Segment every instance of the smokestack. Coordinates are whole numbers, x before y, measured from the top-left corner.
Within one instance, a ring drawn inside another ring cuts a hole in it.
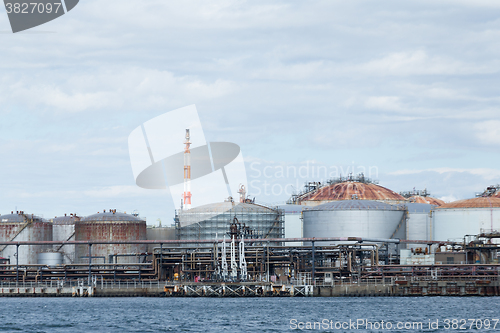
[[[186,129],[185,143],[184,158],[184,188],[183,199],[185,209],[191,209],[191,194],[190,190],[191,175],[190,152],[190,144],[191,146],[190,138],[190,134],[189,129]]]

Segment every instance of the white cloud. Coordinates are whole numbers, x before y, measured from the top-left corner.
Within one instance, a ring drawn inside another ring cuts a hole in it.
[[[360,72],[368,74],[401,76],[416,75],[450,75],[479,74],[494,73],[498,71],[498,68],[492,68],[488,66],[464,63],[449,56],[433,55],[428,55],[428,52],[421,50],[416,51],[391,53],[384,57],[362,64],[357,68]]]
[[[500,146],[500,120],[488,120],[490,121],[481,122],[474,125],[474,129],[476,130],[476,136],[482,143],[490,145],[496,145]]]
[[[405,175],[409,175],[421,173],[426,172],[434,172],[438,173],[442,175],[452,173],[466,173],[483,177],[486,180],[494,180],[500,178],[500,169],[480,168],[460,168],[443,167],[439,168],[415,169],[407,169],[390,172],[387,174],[398,176]]]

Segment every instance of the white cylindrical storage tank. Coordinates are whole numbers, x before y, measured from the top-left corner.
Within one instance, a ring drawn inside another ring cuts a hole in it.
[[[393,237],[402,230],[404,231],[406,216],[405,212],[406,208],[402,205],[392,205],[376,201],[366,200],[345,200],[326,203],[303,211],[303,234],[305,238],[317,237],[350,237],[383,238],[388,239]]]
[[[431,210],[437,206],[429,204],[421,203],[408,203],[404,205],[407,207],[408,217],[406,225],[406,240],[431,240]],[[424,244],[411,244],[409,243],[405,245],[407,249],[414,247],[421,247],[426,245]]]
[[[80,220],[80,217],[76,216],[76,214],[70,214],[69,216],[65,214],[64,216],[56,217],[50,220],[53,226],[53,241],[75,241],[75,223]],[[59,252],[63,255],[63,262],[66,264],[71,264],[75,263],[75,245],[54,245],[54,251]]]
[[[42,253],[38,253],[38,263],[39,265],[43,265],[52,266],[50,267],[58,266],[63,264],[63,254],[58,252],[46,252]]]
[[[277,206],[284,212],[284,238],[303,238],[302,221],[302,211],[308,207],[301,205],[289,204]],[[285,245],[294,245],[298,246],[302,245],[302,242],[290,242]]]
[[[0,241],[52,241],[52,224],[33,214],[26,214],[22,211],[4,215],[0,215]],[[18,257],[20,265],[31,264],[37,264],[37,254],[46,250],[51,249],[51,245],[20,245]],[[9,258],[12,265],[16,263],[16,245],[5,246],[0,244],[0,257]]]
[[[443,241],[449,240],[454,241],[463,241],[465,235],[476,235],[482,233],[487,233],[493,230],[500,230],[500,199],[493,197],[480,197],[472,199],[462,200],[449,203],[436,208],[432,212],[432,240]],[[498,243],[500,239],[492,239],[492,241]]]

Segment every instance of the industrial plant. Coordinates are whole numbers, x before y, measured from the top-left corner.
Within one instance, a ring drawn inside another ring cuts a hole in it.
[[[325,182],[307,182],[303,190],[291,196],[287,203],[276,207],[258,203],[247,197],[245,183],[236,188],[239,197],[203,205],[196,205],[196,189],[191,188],[190,132],[187,128],[184,143],[184,187],[181,209],[175,212],[173,226],[149,228],[138,213],[129,214],[112,209],[103,210],[87,217],[69,213],[49,220],[17,210],[0,216],[0,295],[68,294],[71,287],[71,294],[111,296],[136,294],[162,296],[337,296],[357,294],[370,295],[500,295],[500,186],[494,184],[473,198],[447,203],[431,196],[427,189],[397,193],[360,174],[332,179]]]

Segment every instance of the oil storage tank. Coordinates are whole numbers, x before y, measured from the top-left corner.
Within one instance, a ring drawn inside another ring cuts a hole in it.
[[[33,214],[26,214],[22,211],[17,211],[10,214],[0,215],[0,241],[52,241],[52,224]],[[38,254],[51,248],[51,246],[43,245],[23,245],[19,247],[19,264],[37,264]],[[12,264],[16,264],[16,246],[10,245],[11,246],[0,245],[0,257],[8,258]]]
[[[406,225],[406,239],[411,240],[431,240],[431,210],[438,205],[434,205],[425,203],[410,203],[412,202],[404,204],[407,208],[408,217]],[[407,249],[414,247],[421,247],[426,245],[416,244],[406,244]]]
[[[404,238],[406,217],[406,209],[404,205],[392,205],[381,202],[369,200],[346,200],[327,203],[314,207],[309,208],[303,211],[303,233],[305,238],[317,237],[355,237],[378,238]]]
[[[209,204],[186,210],[181,211],[175,216],[176,230],[176,238],[182,240],[210,239],[221,238],[225,235],[228,239],[230,226],[236,219],[240,227],[245,229],[245,238],[283,238],[283,212],[279,209],[253,203],[236,203],[229,200],[224,202]]]
[[[75,240],[75,223],[81,219],[75,214],[71,214],[69,215],[65,214],[64,216],[56,217],[50,220],[53,226],[53,241],[71,241]],[[75,245],[54,245],[54,251],[62,254],[63,262],[65,264],[70,264],[75,263]]]
[[[111,210],[108,212],[103,212],[84,217],[75,223],[75,241],[123,241],[146,240],[146,221],[138,216],[119,212],[115,210]],[[122,263],[137,263],[147,251],[147,244],[93,244],[91,250],[92,262],[99,263],[107,263],[111,262]],[[75,261],[79,263],[88,263],[88,245],[77,245],[75,249]]]
[[[292,196],[288,203],[310,206],[315,206],[330,202],[342,200],[370,200],[384,202],[391,204],[402,203],[406,200],[403,196],[391,190],[379,185],[362,174],[343,178],[332,179],[323,184],[317,182],[307,183],[304,189],[301,193]]]
[[[432,212],[432,239],[439,241],[451,240],[452,241],[463,241],[464,235],[476,235],[484,232],[487,233],[493,230],[500,231],[500,198],[490,197],[478,197],[470,199],[461,200],[445,204],[436,208]],[[493,241],[498,243],[499,239],[493,239]]]
[[[307,206],[290,204],[280,205],[277,207],[284,212],[284,238],[303,238],[302,221],[302,211],[307,208]],[[294,245],[298,246],[302,245],[302,242],[290,242],[285,245]]]

